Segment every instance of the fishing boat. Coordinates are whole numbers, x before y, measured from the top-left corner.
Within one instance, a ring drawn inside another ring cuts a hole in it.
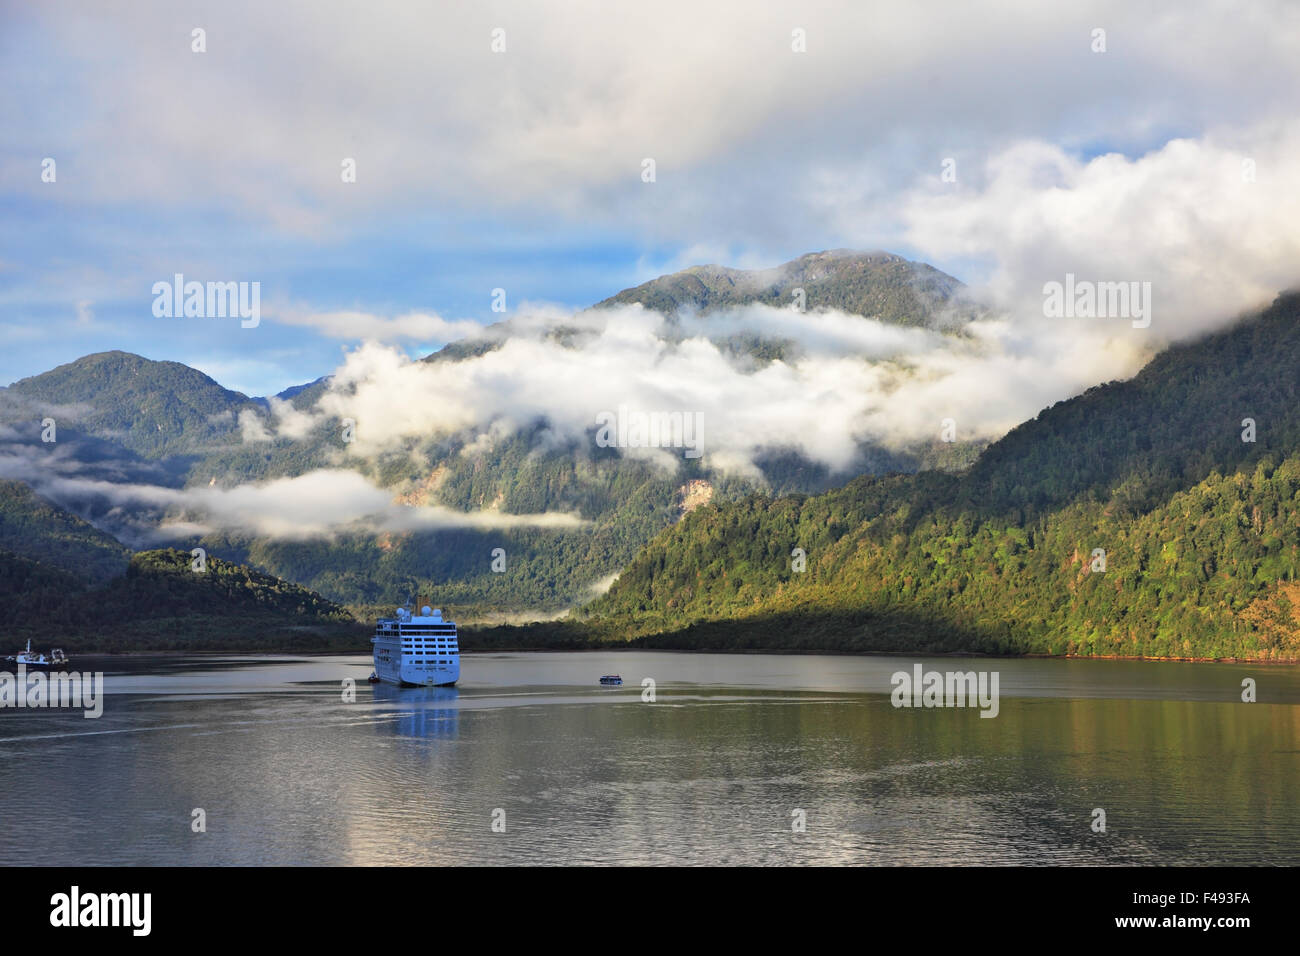
[[[28,639],[25,650],[5,658],[5,663],[15,667],[22,666],[29,670],[42,670],[47,671],[56,668],[65,668],[70,664],[70,660],[62,649],[54,648],[48,655],[31,651],[31,639]]]

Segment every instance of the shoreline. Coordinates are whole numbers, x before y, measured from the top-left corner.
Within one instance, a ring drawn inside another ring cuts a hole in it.
[[[905,650],[881,651],[855,651],[831,649],[729,648],[650,648],[619,644],[604,646],[572,647],[547,647],[529,646],[462,649],[462,656],[499,653],[547,653],[642,652],[688,654],[863,657],[886,657],[930,659],[1039,660],[1266,665],[1283,667],[1300,665],[1300,660],[1275,660],[1256,658],[1156,657],[1108,655],[1061,655],[1043,654],[993,655],[976,651],[916,652]],[[109,651],[81,651],[71,657],[118,659],[150,657],[223,658],[227,657],[302,658],[337,656],[370,656],[369,648],[345,649],[340,648],[296,649],[216,650],[207,648],[191,650],[173,649]]]

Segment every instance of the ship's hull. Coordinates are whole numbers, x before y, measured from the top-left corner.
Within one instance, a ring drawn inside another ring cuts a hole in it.
[[[422,686],[445,687],[455,685],[459,679],[459,665],[431,665],[411,664],[381,670],[377,663],[375,671],[381,682],[401,686]]]
[[[0,671],[11,672],[17,672],[18,667],[22,666],[27,672],[39,672],[48,673],[54,670],[55,664],[45,661],[32,662],[28,661],[17,661],[13,659],[0,660]],[[66,670],[71,662],[63,662],[57,665],[60,670]]]

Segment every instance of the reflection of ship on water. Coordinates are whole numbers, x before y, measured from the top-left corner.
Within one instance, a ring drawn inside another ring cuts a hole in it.
[[[385,682],[372,685],[373,699],[386,711],[394,714],[397,719],[390,721],[375,721],[376,728],[392,728],[395,733],[402,736],[441,738],[457,736],[458,730],[458,690],[453,687],[399,687]]]

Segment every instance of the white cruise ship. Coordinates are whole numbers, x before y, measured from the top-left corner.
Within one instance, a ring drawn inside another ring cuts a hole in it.
[[[424,606],[418,615],[413,615],[405,608],[398,608],[396,618],[378,620],[374,639],[374,671],[379,680],[396,685],[439,686],[455,685],[461,675],[456,623],[443,620],[441,611]]]

